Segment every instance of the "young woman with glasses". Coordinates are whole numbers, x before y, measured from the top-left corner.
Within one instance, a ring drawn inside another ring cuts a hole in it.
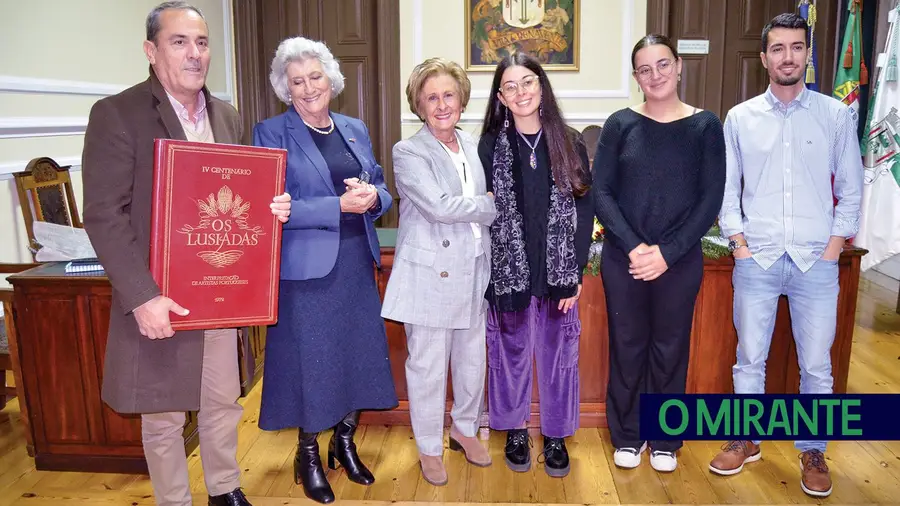
[[[600,271],[605,289],[610,339],[609,376],[606,410],[616,465],[625,469],[640,466],[642,453],[649,445],[651,466],[658,471],[671,472],[677,467],[675,452],[683,445],[681,441],[643,441],[639,439],[639,405],[641,393],[680,394],[685,392],[694,306],[703,274],[702,238],[714,222],[723,200],[725,177],[725,148],[723,126],[716,115],[681,102],[677,93],[683,65],[670,39],[660,35],[648,35],[637,42],[632,53],[634,76],[645,97],[644,103],[612,113],[604,125],[593,164],[593,191],[596,214],[606,231]]]
[[[547,76],[536,59],[521,52],[505,59],[496,67],[479,146],[479,155],[487,177],[487,188],[494,193],[497,215],[491,227],[491,280],[487,294],[489,309],[487,326],[489,411],[491,428],[507,431],[506,464],[515,471],[526,472],[531,467],[530,440],[525,426],[531,415],[533,359],[536,363],[545,472],[552,477],[564,477],[569,471],[569,459],[564,438],[573,435],[579,424],[579,382],[578,361],[580,326],[577,304],[592,235],[593,211],[590,196],[590,175],[586,147],[580,134],[565,124]]]

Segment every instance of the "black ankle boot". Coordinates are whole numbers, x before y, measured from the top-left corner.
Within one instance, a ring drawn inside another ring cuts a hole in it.
[[[370,485],[375,481],[374,476],[361,461],[357,453],[353,437],[358,426],[359,412],[353,411],[337,424],[329,444],[328,455],[328,466],[333,470],[337,468],[335,463],[336,459],[345,470],[348,477],[353,482],[365,485]]]
[[[514,429],[507,432],[507,441],[505,449],[505,460],[508,467],[512,470],[518,472],[525,472],[529,470],[531,466],[530,451],[531,440],[526,429]]]
[[[296,484],[302,484],[305,494],[311,499],[325,504],[335,501],[335,496],[326,477],[319,454],[319,448],[316,438],[319,433],[304,433],[301,428],[299,435],[299,441],[297,453],[294,462],[294,476]]]
[[[544,441],[543,456],[545,463],[545,472],[552,477],[565,477],[569,472],[570,468],[570,464],[564,438],[554,438],[545,436]]]

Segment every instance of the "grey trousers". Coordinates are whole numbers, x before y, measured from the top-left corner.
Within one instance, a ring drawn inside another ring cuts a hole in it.
[[[205,330],[202,369],[200,409],[198,413],[198,423],[200,455],[206,487],[209,495],[221,495],[240,487],[240,469],[236,460],[237,442],[237,427],[244,409],[237,401],[240,394],[240,384],[237,355],[237,333],[235,329]],[[160,506],[192,506],[187,461],[185,457],[183,431],[186,420],[184,412],[142,414],[142,441],[156,503]]]
[[[405,324],[409,355],[406,364],[406,377],[412,428],[419,452],[423,455],[440,456],[443,451],[444,412],[446,403],[448,362],[452,372],[453,406],[451,412],[452,422],[464,436],[474,437],[477,432],[484,401],[486,366],[485,314],[471,328],[459,330],[427,327]]]

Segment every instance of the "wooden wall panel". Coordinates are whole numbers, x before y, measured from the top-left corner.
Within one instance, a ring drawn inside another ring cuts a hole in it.
[[[674,26],[680,27],[680,36],[684,38],[709,38],[709,26],[710,2],[719,2],[722,0],[686,0],[675,4],[676,9],[675,18],[680,21]]]
[[[741,8],[735,12],[740,13],[740,22],[736,34],[737,38],[760,45],[761,28],[772,18],[770,6],[772,2],[769,0],[741,0]]]
[[[765,90],[768,83],[768,75],[766,69],[763,67],[758,53],[750,52],[739,52],[734,56],[738,64],[728,67],[736,69],[736,73],[734,77],[736,85],[731,96],[729,102],[733,104],[737,104],[742,102],[759,94],[761,89]]]
[[[358,43],[367,44],[371,35],[369,28],[370,23],[364,22],[367,20],[374,20],[374,16],[368,16],[367,7],[362,0],[342,0],[336,2],[337,12],[336,22],[337,27],[335,40],[340,44],[345,44]]]
[[[709,59],[695,55],[686,55],[682,57],[682,80],[679,84],[679,95],[685,103],[696,104],[700,107],[705,103],[705,99],[711,91],[708,87]]]

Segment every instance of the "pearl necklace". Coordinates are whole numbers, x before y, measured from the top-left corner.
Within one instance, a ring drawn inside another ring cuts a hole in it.
[[[315,127],[304,120],[302,120],[305,125],[316,132],[323,135],[327,135],[333,132],[335,125],[332,118],[329,115],[330,126],[327,130],[323,130]]]

